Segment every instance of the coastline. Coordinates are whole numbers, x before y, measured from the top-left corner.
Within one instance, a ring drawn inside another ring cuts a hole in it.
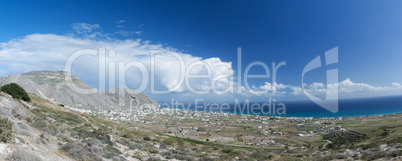
[[[254,114],[236,113],[227,112],[211,111],[202,111],[190,109],[171,108],[167,107],[160,107],[158,108],[165,109],[174,110],[189,111],[193,112],[210,113],[226,114],[231,115],[236,115],[255,116],[260,116],[277,117],[281,117],[290,118],[288,117],[295,118],[360,118],[376,116],[382,116],[393,115],[402,114],[402,112],[396,112],[376,114],[371,114],[356,116],[334,116],[330,117],[326,116],[319,117],[313,116],[302,116],[284,115],[264,115]]]

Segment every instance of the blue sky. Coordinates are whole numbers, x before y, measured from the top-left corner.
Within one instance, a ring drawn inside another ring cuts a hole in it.
[[[0,41],[1,75],[5,75],[32,70],[64,70],[57,65],[36,66],[33,62],[26,61],[10,60],[3,54],[13,54],[9,51],[23,51],[27,53],[46,53],[35,57],[46,57],[47,51],[60,51],[60,46],[56,49],[48,49],[45,40],[50,40],[49,36],[60,36],[77,40],[86,40],[94,45],[85,48],[97,48],[103,45],[115,48],[114,44],[121,43],[126,40],[134,40],[149,41],[149,44],[160,45],[163,49],[171,48],[178,52],[188,54],[201,60],[216,58],[223,62],[231,62],[234,73],[238,72],[236,53],[237,47],[242,47],[242,72],[247,65],[255,61],[260,61],[269,65],[273,62],[277,63],[285,61],[287,65],[280,68],[277,75],[277,82],[288,87],[288,94],[295,90],[289,87],[301,87],[301,74],[305,65],[317,56],[335,47],[339,48],[339,62],[335,67],[339,69],[339,81],[356,88],[359,96],[373,96],[374,94],[363,94],[367,90],[373,93],[381,91],[383,95],[401,90],[398,85],[402,83],[402,74],[400,73],[402,56],[402,13],[400,1],[251,1],[169,1],[152,1],[56,1],[39,2],[21,1],[0,1],[1,24],[0,31]],[[307,84],[326,81],[324,68],[311,73],[306,80]],[[92,87],[97,87],[97,80],[83,71],[75,73]],[[267,82],[272,83],[271,79],[255,79],[250,82],[257,87],[262,86]],[[183,90],[173,94],[153,96],[162,100],[172,96],[182,95],[189,96]],[[31,48],[23,48],[14,44],[22,44],[28,42],[34,42],[40,44]],[[262,68],[257,67],[250,71],[255,74],[263,74]],[[46,64],[59,63],[64,59],[56,61],[45,59]],[[18,64],[28,64],[33,63],[28,67],[14,68]],[[83,34],[78,28],[88,29],[88,24],[91,29]],[[169,88],[166,84],[162,84],[160,88]],[[152,95],[147,87],[146,93]],[[87,37],[94,33],[95,37]],[[37,63],[43,63],[40,58]],[[229,97],[224,94],[219,97]],[[72,54],[62,52],[58,54]],[[253,94],[245,97],[254,97]]]

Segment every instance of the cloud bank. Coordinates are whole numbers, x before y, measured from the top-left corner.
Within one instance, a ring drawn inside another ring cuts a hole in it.
[[[96,56],[84,55],[75,60],[73,64],[73,74],[77,75],[86,82],[93,86],[98,82],[99,67],[109,69],[111,62],[115,63],[116,75],[117,77],[119,64],[127,65],[131,62],[140,63],[146,67],[148,75],[142,75],[141,71],[134,67],[127,70],[125,79],[116,82],[123,81],[130,88],[142,83],[140,78],[145,77],[149,78],[151,75],[151,61],[154,61],[154,74],[155,81],[147,83],[154,83],[155,90],[175,92],[185,92],[191,90],[201,91],[208,90],[212,84],[219,89],[231,83],[231,77],[234,72],[230,62],[225,62],[216,57],[206,59],[181,52],[171,47],[153,43],[139,39],[130,39],[120,40],[108,37],[101,34],[99,25],[95,25],[79,23],[71,25],[77,35],[34,34],[11,40],[0,44],[0,62],[3,67],[1,73],[8,74],[26,72],[36,70],[64,70],[65,63],[73,53],[83,49],[90,49],[99,50],[106,49],[106,63],[99,63],[99,58]],[[199,78],[178,84],[190,75],[211,75],[207,78]],[[182,69],[188,70],[183,73]],[[191,70],[187,69],[192,66]]]
[[[359,96],[359,94],[369,96],[391,95],[394,94],[402,94],[402,86],[398,83],[394,82],[389,86],[373,86],[368,84],[362,83],[358,83],[352,82],[350,78],[346,79],[338,83],[330,84],[326,84],[319,82],[314,82],[310,84],[304,84],[304,92],[302,86],[297,86],[281,84],[275,84],[275,86],[269,82],[265,82],[265,84],[258,87],[254,86],[249,90],[244,89],[245,92],[260,96],[272,96],[274,92],[274,89],[276,89],[276,94],[274,95],[281,96],[299,96],[304,94],[305,91],[313,95],[323,97],[327,95],[335,95],[337,92],[340,96],[344,96],[346,99],[346,96]]]

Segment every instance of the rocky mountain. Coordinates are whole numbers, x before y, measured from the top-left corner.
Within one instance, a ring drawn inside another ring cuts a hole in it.
[[[33,72],[13,74],[8,76],[0,77],[0,86],[10,83],[17,83],[29,93],[33,93],[45,99],[66,105],[97,107],[123,107],[121,106],[129,107],[130,105],[135,106],[145,106],[156,107],[160,105],[144,93],[128,89],[114,89],[103,91],[99,91],[90,87],[77,77],[62,71],[33,71]],[[70,79],[66,79],[66,76],[71,76]]]

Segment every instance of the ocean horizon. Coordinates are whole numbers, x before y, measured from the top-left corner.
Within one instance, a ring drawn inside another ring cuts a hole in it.
[[[339,108],[337,112],[333,113],[325,109],[313,102],[308,100],[300,101],[288,101],[280,102],[285,106],[283,107],[278,106],[279,102],[278,101],[274,108],[271,101],[271,107],[266,106],[259,108],[251,109],[253,104],[257,105],[268,104],[270,102],[243,102],[227,104],[228,103],[214,103],[216,106],[204,106],[201,104],[196,105],[194,104],[188,103],[183,106],[168,106],[169,103],[161,102],[161,108],[165,108],[185,110],[193,111],[223,113],[251,115],[272,116],[291,117],[315,117],[319,118],[332,117],[358,117],[382,115],[402,113],[402,105],[401,96],[387,96],[385,97],[355,98],[353,99],[339,99]]]

